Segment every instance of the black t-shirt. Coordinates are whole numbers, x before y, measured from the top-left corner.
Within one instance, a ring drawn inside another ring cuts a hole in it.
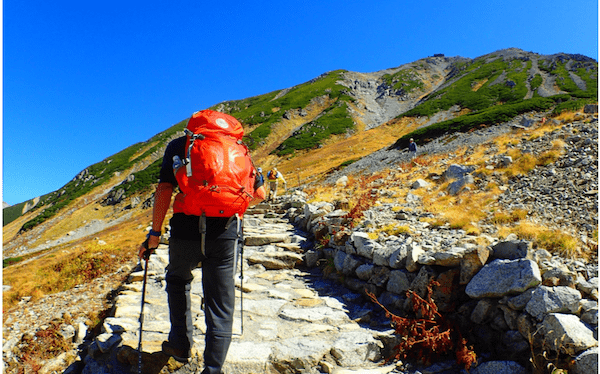
[[[199,223],[201,217],[188,215],[181,213],[175,213],[171,219],[170,223],[171,229],[170,235],[172,238],[188,240],[200,240],[201,238]],[[185,152],[186,136],[184,136],[173,140],[169,143],[165,151],[159,176],[159,182],[167,182],[177,187],[178,183],[173,172],[173,156],[178,155],[182,161],[185,157]],[[226,228],[229,218],[213,217],[206,217],[206,221],[207,231],[206,240],[225,239],[233,239],[237,237],[237,227],[235,219],[227,230]]]

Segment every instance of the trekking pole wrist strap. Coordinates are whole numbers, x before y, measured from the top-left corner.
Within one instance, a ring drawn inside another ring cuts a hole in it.
[[[148,236],[153,236],[160,237],[161,235],[161,231],[156,231],[152,229],[151,228],[148,234]]]

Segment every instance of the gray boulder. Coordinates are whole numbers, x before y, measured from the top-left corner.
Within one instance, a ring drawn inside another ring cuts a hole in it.
[[[476,167],[470,166],[463,166],[455,164],[451,164],[447,170],[443,172],[442,177],[447,181],[458,179],[462,179],[466,175],[474,171]]]
[[[581,299],[581,293],[578,291],[569,287],[561,286],[552,287],[540,286],[534,290],[532,296],[525,309],[528,313],[539,320],[542,320],[549,313],[576,313],[579,308],[579,303]]]
[[[506,259],[513,260],[523,258],[528,258],[528,254],[532,247],[532,243],[528,241],[524,240],[514,240],[508,241],[500,242],[491,247],[493,251],[492,256],[493,258],[502,259]]]
[[[521,293],[541,283],[541,275],[538,267],[536,263],[530,260],[523,259],[515,260],[507,260],[497,259],[483,267],[471,280],[468,284],[465,291],[471,298],[500,297]]]
[[[587,350],[576,357],[572,366],[569,370],[569,373],[576,374],[598,373],[598,356],[599,354],[598,347],[594,347]]]
[[[488,361],[490,362],[485,362],[479,365],[470,371],[471,374],[529,374],[527,370],[517,363],[512,361]]]
[[[569,314],[551,313],[546,316],[542,322],[540,331],[543,335],[543,342],[544,346],[556,352],[562,352],[574,356],[581,352],[593,347],[597,347],[598,342],[593,335],[593,331],[580,321],[577,316]]]
[[[375,252],[376,252],[383,248],[382,245],[373,240],[369,238],[368,234],[360,232],[353,232],[350,239],[354,245],[357,254],[362,256],[368,259],[372,260]]]
[[[387,291],[396,294],[403,295],[410,287],[410,282],[407,276],[403,271],[399,270],[395,270],[390,272],[388,281],[387,286]]]

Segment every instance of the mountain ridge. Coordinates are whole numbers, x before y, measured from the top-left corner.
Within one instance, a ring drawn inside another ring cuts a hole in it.
[[[333,138],[347,138],[363,131],[368,131],[403,117],[410,117],[412,123],[419,123],[419,127],[427,127],[434,123],[502,107],[505,103],[491,103],[499,98],[520,103],[572,93],[556,101],[557,106],[570,104],[582,107],[584,101],[597,101],[597,61],[584,55],[559,53],[551,55],[542,55],[513,48],[507,48],[472,59],[458,56],[448,57],[438,54],[392,68],[366,73],[337,70],[325,73],[307,82],[283,89],[245,99],[222,102],[211,107],[234,115],[245,124],[246,137],[257,163],[269,167],[278,164],[288,173],[297,168],[292,159],[317,150]],[[60,189],[39,197],[39,202],[27,201],[2,210],[5,225],[29,211],[43,210],[39,215],[52,216],[75,196],[84,195],[80,191],[108,179],[104,172],[128,173],[128,177],[156,161],[168,139],[178,135],[183,127],[184,120],[144,142],[138,143],[83,170],[86,180],[76,177]],[[474,71],[483,76],[473,88],[471,101],[449,97],[464,94],[455,87],[462,78],[472,85],[476,78],[469,77]],[[135,153],[143,147],[150,147],[148,151],[128,160],[119,168],[101,164],[117,158],[120,153]],[[131,197],[141,189],[147,189],[150,183],[132,189],[125,178],[123,182]],[[48,218],[44,217],[23,225],[24,232]],[[512,75],[516,76],[531,64],[527,73],[512,80]],[[339,163],[347,162],[358,155],[353,155]],[[517,98],[515,92],[523,92],[527,93]],[[508,60],[513,67],[501,65]],[[503,66],[489,67],[492,62]],[[101,171],[89,172],[94,166]],[[596,82],[593,88],[589,88],[591,82]],[[150,155],[151,162],[143,160]],[[154,171],[145,174],[156,174],[156,166]],[[131,164],[137,160],[138,166]]]

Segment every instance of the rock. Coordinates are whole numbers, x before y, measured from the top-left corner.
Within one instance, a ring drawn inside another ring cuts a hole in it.
[[[586,280],[582,278],[578,278],[576,282],[576,285],[577,289],[586,294],[590,295],[592,294],[594,290],[598,291],[598,277],[593,277],[595,278],[592,278],[587,281]]]
[[[580,300],[581,310],[581,315],[580,317],[581,321],[586,323],[590,325],[598,325],[598,303],[594,301],[588,300]]]
[[[568,314],[550,313],[544,318],[540,329],[543,336],[543,343],[545,347],[554,351],[564,353],[575,356],[581,352],[593,347],[597,347],[598,341],[594,338],[592,330],[591,330],[581,322],[577,316]]]
[[[489,362],[484,362],[473,368],[470,371],[471,374],[530,374],[527,370],[517,363],[512,361],[487,361]]]
[[[514,310],[519,311],[524,309],[529,301],[530,301],[533,294],[536,288],[531,288],[520,294],[520,295],[510,298],[508,301],[508,305]]]
[[[410,288],[410,283],[405,273],[401,270],[394,270],[389,273],[389,281],[388,279],[386,290],[390,292],[395,294],[402,295]]]
[[[467,284],[471,281],[472,277],[480,271],[486,263],[488,259],[490,254],[490,249],[483,247],[479,246],[472,249],[466,251],[463,255],[460,261],[460,274],[459,283],[462,285]]]
[[[361,331],[349,331],[339,335],[341,336],[333,343],[331,350],[332,355],[335,359],[339,366],[346,367],[354,367],[362,365],[366,361],[376,361],[380,359],[382,346],[380,342],[375,340],[372,335]]]
[[[570,271],[559,268],[553,268],[543,273],[542,278],[543,279],[542,284],[549,287],[556,286],[565,286],[575,288],[575,276]]]
[[[529,353],[530,347],[529,343],[523,338],[519,331],[510,330],[505,332],[502,339],[502,343],[508,350],[514,354],[525,354]]]
[[[471,175],[467,175],[458,179],[457,179],[448,185],[447,190],[448,194],[452,195],[452,196],[456,195],[466,188],[465,186],[468,184],[473,184],[474,180],[472,176]]]
[[[342,272],[344,267],[344,263],[347,256],[346,252],[339,250],[335,252],[334,259],[334,264],[335,268],[338,272]]]
[[[598,347],[594,347],[585,351],[577,356],[569,369],[569,374],[581,374],[596,373],[598,370],[598,358],[599,352]]]
[[[476,169],[472,166],[463,166],[455,164],[451,164],[447,169],[447,170],[443,172],[442,177],[447,181],[458,179],[462,179],[466,175],[474,171]]]
[[[322,251],[318,250],[307,250],[304,256],[304,260],[307,267],[311,268],[316,266],[319,259],[323,258],[323,254]]]
[[[63,337],[63,339],[72,341],[76,334],[76,329],[75,327],[71,325],[63,324],[60,328],[59,334]]]
[[[532,243],[528,241],[524,240],[513,240],[511,241],[506,241],[500,242],[492,246],[492,257],[496,259],[507,259],[512,260],[524,258],[531,258],[528,255],[532,248]]]
[[[524,291],[541,283],[541,275],[538,267],[536,263],[530,260],[521,259],[519,260],[505,260],[497,259],[483,267],[472,279],[468,284],[465,291],[471,298],[496,297],[500,297],[524,292]]]
[[[40,374],[48,374],[53,373],[58,371],[62,371],[62,368],[66,367],[68,362],[68,356],[66,352],[63,352],[56,357],[49,359],[42,367],[38,372]]]
[[[429,251],[422,254],[418,257],[417,262],[422,265],[438,266],[451,267],[455,267],[459,266],[466,250],[465,248],[457,247],[453,247],[444,251],[437,252],[433,252]]]
[[[549,313],[576,313],[579,308],[579,301],[581,300],[581,296],[580,292],[569,287],[560,286],[552,287],[540,286],[533,291],[532,296],[525,309],[528,313],[539,320],[544,319],[545,315]]]
[[[347,255],[345,258],[343,263],[341,272],[346,275],[352,275],[354,274],[356,269],[362,264],[362,262],[360,258],[354,255]]]
[[[375,252],[379,251],[382,247],[379,243],[369,238],[368,234],[359,232],[354,232],[350,237],[350,239],[356,249],[357,254],[366,258],[372,260]]]
[[[373,253],[373,264],[380,266],[390,266],[391,268],[390,259],[391,257],[394,252],[399,250],[386,245],[387,246],[383,246]]]
[[[291,269],[302,263],[303,261],[302,255],[292,252],[287,251],[283,252],[272,252],[254,253],[246,258],[249,264],[259,264],[263,266],[267,269],[275,270],[286,269]]]
[[[490,299],[483,299],[479,301],[471,314],[470,319],[473,323],[478,324],[482,324],[489,321],[493,318],[494,312],[496,308],[496,303]]]
[[[415,189],[424,188],[429,186],[429,183],[422,179],[418,179],[411,185],[411,189]]]
[[[409,245],[401,245],[393,252],[391,254],[387,263],[381,264],[387,266],[388,266],[394,269],[400,269],[405,267],[406,265],[409,251],[413,251],[413,246],[417,252],[415,252],[415,256],[418,256],[420,254],[418,252],[420,248],[415,248],[419,246],[415,244]]]
[[[244,245],[249,246],[261,246],[279,242],[288,243],[292,242],[289,235],[283,234],[263,234],[261,235],[246,235],[244,238]]]
[[[424,253],[423,249],[419,246],[418,245],[414,245],[408,248],[408,253],[406,259],[406,269],[410,272],[414,272],[419,269],[418,260],[419,256]]]
[[[356,270],[356,274],[359,279],[365,280],[369,280],[373,275],[373,271],[375,266],[372,264],[364,264],[359,266]]]
[[[113,347],[120,343],[122,339],[121,335],[105,333],[97,336],[95,340],[98,346],[98,349],[103,353],[109,352]]]
[[[346,187],[348,183],[349,180],[347,176],[343,176],[338,179],[337,178],[336,183],[335,181],[336,186],[341,187]]]

